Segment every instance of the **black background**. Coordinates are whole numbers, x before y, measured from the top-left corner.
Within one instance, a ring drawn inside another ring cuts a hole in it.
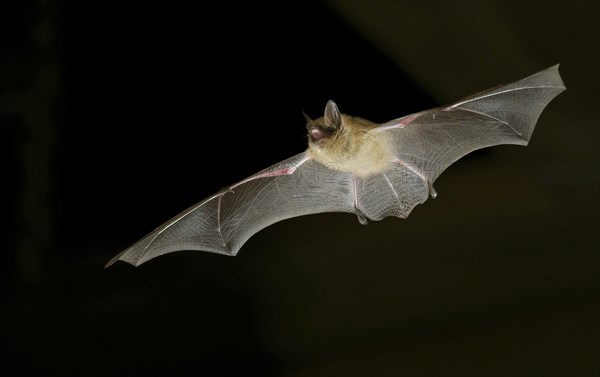
[[[1,5],[0,143],[2,198],[0,351],[5,374],[70,375],[191,375],[257,372],[261,375],[588,375],[599,373],[598,145],[597,26],[590,21],[597,8],[592,2],[536,3],[455,2],[450,6],[435,2],[395,2],[386,13],[359,2],[224,2],[178,3],[102,1],[62,2],[26,1]],[[136,268],[120,263],[106,270],[102,267],[114,255],[181,210],[225,186],[305,149],[306,141],[302,110],[317,118],[328,99],[334,99],[343,111],[380,122],[445,103],[500,83],[518,79],[559,62],[567,90],[548,106],[527,149],[507,145],[472,154],[452,167],[435,183],[439,198],[416,208],[409,220],[387,219],[362,228],[352,216],[337,214],[309,216],[278,223],[251,238],[236,258],[193,252],[173,253]],[[507,29],[482,28],[500,23]],[[483,3],[491,13],[477,13]]]

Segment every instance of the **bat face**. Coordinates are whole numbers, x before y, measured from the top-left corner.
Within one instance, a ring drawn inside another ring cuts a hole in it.
[[[314,120],[304,113],[304,116],[307,122],[306,126],[308,131],[309,144],[316,148],[327,149],[331,148],[335,141],[344,131],[345,126],[342,123],[341,115],[336,104],[332,101],[328,101],[325,110],[324,116]]]
[[[547,104],[565,88],[556,65],[521,80],[468,97],[451,105],[423,111],[378,125],[364,119],[342,114],[333,100],[327,103],[323,117],[313,120],[307,116],[308,146],[307,150],[253,175],[216,193],[173,218],[112,259],[107,266],[118,260],[126,261],[136,266],[160,255],[181,250],[199,250],[235,256],[247,239],[260,230],[278,221],[304,215],[328,212],[354,213],[362,224],[366,224],[368,219],[377,221],[389,216],[406,218],[415,206],[437,195],[432,184],[446,168],[466,154],[478,149],[501,144],[527,145],[539,116]]]
[[[343,172],[352,173],[360,177],[367,177],[381,172],[388,168],[393,160],[391,149],[385,137],[382,135],[372,131],[376,129],[377,125],[364,119],[341,114],[336,104],[330,100],[326,106],[324,116],[320,118],[313,120],[306,115],[309,144],[307,154],[313,159],[331,169]]]

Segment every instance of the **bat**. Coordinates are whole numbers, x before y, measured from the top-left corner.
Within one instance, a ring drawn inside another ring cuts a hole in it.
[[[556,65],[521,80],[472,95],[453,104],[424,111],[379,124],[341,113],[333,101],[328,101],[323,116],[314,120],[305,114],[308,137],[307,150],[223,189],[179,214],[109,261],[107,267],[120,260],[136,266],[163,254],[183,250],[198,250],[234,256],[250,237],[267,226],[292,217],[328,212],[345,212],[355,214],[361,224],[367,224],[367,219],[377,221],[389,216],[406,218],[415,206],[437,196],[432,184],[444,170],[464,155],[478,149],[501,144],[527,145],[539,116],[548,103],[565,88]]]

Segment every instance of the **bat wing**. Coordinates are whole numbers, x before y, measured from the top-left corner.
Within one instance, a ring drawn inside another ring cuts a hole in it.
[[[362,177],[328,167],[312,160],[304,152],[222,190],[178,215],[111,260],[107,266],[119,260],[138,265],[163,254],[181,250],[200,250],[230,255],[235,255],[241,247],[253,234],[278,221],[307,214],[330,212],[357,213],[360,223],[366,223],[366,219],[379,220],[388,216],[407,217],[414,207],[435,195],[432,184],[449,165],[473,150],[500,144],[527,145],[539,116],[547,104],[565,88],[558,72],[557,65],[522,80],[468,97],[452,105],[425,111],[391,121],[369,131],[383,133],[393,152],[393,157],[389,167],[383,171],[366,177]]]
[[[357,207],[368,219],[379,220],[388,216],[407,217],[415,205],[422,203],[430,196],[436,197],[432,184],[445,169],[464,155],[481,148],[502,144],[527,145],[539,116],[547,104],[556,96],[565,89],[556,65],[519,81],[482,92],[464,99],[452,105],[421,112],[388,122],[370,132],[384,132],[393,151],[394,157],[392,167],[381,173],[357,181]]]
[[[176,216],[111,260],[107,267],[119,260],[124,261],[136,266],[163,254],[181,250],[199,250],[231,255],[235,255],[243,244],[255,233],[276,222],[293,217],[321,212],[356,212],[353,191],[352,174],[333,170],[312,160],[302,153],[275,165],[220,191]]]

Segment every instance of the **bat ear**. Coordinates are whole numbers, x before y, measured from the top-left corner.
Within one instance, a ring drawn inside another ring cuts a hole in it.
[[[326,105],[324,115],[324,119],[327,126],[337,129],[341,126],[341,115],[337,106],[332,100],[329,100]]]
[[[301,110],[304,117],[307,123],[307,124],[311,124],[313,120],[305,113],[303,109]]]

